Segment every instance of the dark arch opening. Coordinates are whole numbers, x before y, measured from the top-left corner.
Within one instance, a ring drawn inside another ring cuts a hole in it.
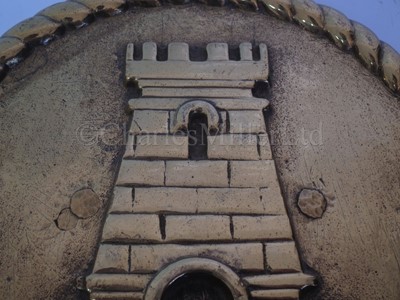
[[[192,273],[188,273],[181,276],[174,280],[167,286],[162,295],[161,300],[234,300],[232,293],[226,285],[220,280],[209,273],[205,272],[194,272]]]
[[[207,150],[208,146],[207,142],[208,128],[208,121],[207,117],[204,113],[196,112],[191,112],[189,115],[188,134],[189,142],[188,140],[189,148],[189,159],[194,160],[200,160],[207,159]]]

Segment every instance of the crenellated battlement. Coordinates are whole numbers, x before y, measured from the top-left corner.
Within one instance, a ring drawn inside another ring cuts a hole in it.
[[[143,44],[143,56],[141,60],[134,60],[134,44],[128,44],[126,79],[137,83],[141,90],[141,97],[130,100],[129,105],[133,112],[126,148],[115,184],[112,203],[103,229],[101,242],[92,274],[86,280],[92,299],[126,299],[151,300],[164,299],[164,290],[183,274],[203,272],[222,280],[229,290],[226,294],[236,299],[298,299],[301,287],[313,284],[314,277],[303,273],[281,191],[273,159],[263,111],[268,105],[269,100],[253,97],[252,90],[255,80],[268,80],[268,57],[266,44],[259,44],[259,60],[254,60],[252,45],[248,43],[239,44],[240,60],[229,60],[229,49],[227,43],[213,43],[206,45],[207,61],[191,61],[189,45],[185,43],[172,43],[168,45],[168,60],[157,61],[157,44],[149,42]]]
[[[253,60],[253,47],[251,43],[242,43],[239,45],[240,55],[240,61],[229,60],[229,51],[228,44],[224,43],[211,43],[206,46],[207,56],[207,60],[203,61],[190,61],[189,46],[187,43],[170,43],[168,46],[168,59],[165,61],[157,61],[157,45],[153,42],[147,42],[143,44],[143,56],[142,60],[134,60],[134,46],[132,43],[127,46],[126,68],[126,81],[143,81],[144,87],[150,83],[154,86],[170,87],[168,86],[181,87],[232,87],[251,88],[256,80],[267,80],[269,74],[268,57],[268,52],[265,44],[259,44],[259,60]],[[149,79],[160,79],[160,81],[149,81]],[[171,83],[165,80],[173,80]],[[201,80],[202,83],[197,82]]]

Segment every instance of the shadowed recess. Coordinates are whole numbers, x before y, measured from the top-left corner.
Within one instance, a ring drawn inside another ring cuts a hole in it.
[[[172,281],[163,293],[161,300],[193,300],[197,299],[202,300],[233,300],[232,294],[227,286],[223,282],[211,275],[205,272],[196,272],[185,274]]]
[[[200,160],[207,159],[207,139],[208,123],[206,114],[195,112],[191,112],[189,116],[188,136],[189,140],[189,158],[193,160]]]

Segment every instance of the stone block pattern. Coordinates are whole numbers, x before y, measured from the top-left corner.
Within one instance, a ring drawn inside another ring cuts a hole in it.
[[[113,194],[112,204],[103,229],[102,243],[97,256],[93,274],[87,278],[87,286],[98,299],[142,299],[143,293],[153,274],[168,264],[184,257],[200,257],[216,259],[237,270],[256,273],[243,279],[249,284],[258,288],[250,292],[255,299],[295,298],[304,282],[312,283],[312,277],[302,273],[298,256],[293,240],[291,228],[282,197],[270,148],[268,136],[260,122],[262,114],[252,111],[226,113],[224,120],[230,117],[230,125],[225,125],[223,134],[208,137],[208,160],[196,161],[188,160],[188,138],[184,135],[172,135],[169,130],[175,111],[137,110],[134,114],[126,151]],[[249,125],[239,123],[251,117],[254,122]]]
[[[92,291],[99,291],[104,290],[129,292],[140,291],[144,289],[151,278],[151,275],[147,274],[93,274],[87,278],[86,283],[88,288]]]
[[[165,173],[166,181],[166,186],[201,187],[229,187],[228,176],[228,161],[167,161]]]
[[[259,160],[260,155],[259,155],[257,147],[257,135],[241,134],[223,134],[225,135],[209,136],[208,139],[208,159],[221,159],[244,160]]]
[[[155,215],[124,214],[110,214],[106,220],[103,231],[103,242],[128,242],[151,241],[160,241],[161,239],[160,223],[159,216]]]
[[[292,239],[292,234],[290,225],[288,217],[285,215],[281,216],[232,216],[233,230],[234,234],[233,235],[234,239],[241,240],[254,240],[261,239],[263,240]]]
[[[93,272],[96,273],[129,273],[129,246],[125,245],[117,245],[101,244],[97,254],[97,256]]]
[[[140,273],[157,271],[165,265],[172,262],[181,257],[213,257],[239,270],[257,270],[262,271],[264,268],[264,262],[263,245],[260,243],[242,243],[238,244],[234,243],[219,244],[215,243],[190,245],[169,244],[161,245],[135,245],[131,247],[131,270]]]
[[[266,131],[265,123],[262,111],[249,111],[240,110],[236,111],[229,111],[230,125],[230,133],[236,134],[243,133],[252,133],[256,134],[261,133],[265,133]]]
[[[146,77],[139,79],[138,83],[143,89],[143,98],[130,100],[130,108],[134,110],[125,152],[112,197],[112,203],[103,230],[101,243],[92,275],[87,278],[87,285],[95,299],[142,299],[149,282],[158,271],[182,258],[193,257],[209,258],[223,263],[244,276],[243,281],[250,287],[253,299],[297,299],[300,287],[313,282],[313,277],[303,274],[277,177],[262,109],[268,104],[268,100],[253,98],[251,92],[254,82],[248,79],[228,78],[216,81],[212,78],[197,79],[198,74],[193,71],[194,78],[179,79],[171,78],[167,71],[174,69],[172,64],[166,66],[164,77],[154,78]],[[195,109],[204,112],[208,120],[207,159],[190,161],[188,127],[192,104]],[[187,44],[175,43],[169,47],[169,62],[188,63],[189,59]],[[146,62],[156,62],[157,48],[154,43],[145,43],[143,53],[144,63],[137,66],[150,75]],[[210,47],[208,63],[215,59],[220,64],[227,56],[227,47]],[[251,52],[241,54],[245,62],[252,62]],[[207,105],[198,99],[192,102],[191,97],[207,98]],[[214,49],[225,49],[222,54]],[[218,132],[211,132],[210,125]]]
[[[161,135],[142,135],[137,137],[136,141],[136,145],[135,158],[177,158],[188,159],[188,138],[185,136]]]
[[[211,241],[215,240],[222,241],[231,240],[232,238],[230,230],[230,220],[229,216],[198,215],[196,216],[187,215],[183,216],[167,216],[166,221],[166,240],[175,242],[180,241]]]
[[[164,177],[165,165],[163,161],[155,161],[123,160],[121,165],[120,170],[117,181],[117,186],[126,186],[145,185],[158,186],[164,184]]]
[[[96,300],[142,300],[143,298],[143,293],[141,292],[92,292],[91,295],[91,299]]]
[[[132,190],[124,191],[128,197],[123,200],[119,197],[114,199],[113,210],[126,204],[126,208],[118,211],[141,213],[153,213],[206,214],[234,214],[238,215],[251,214],[284,215],[286,212],[280,193],[267,188],[195,188],[161,187],[139,187],[134,189],[134,199],[131,198]]]
[[[168,131],[168,125],[169,115],[168,111],[146,110],[136,110],[133,114],[133,118],[130,129],[130,133],[135,134],[162,134],[162,133],[166,134]]]

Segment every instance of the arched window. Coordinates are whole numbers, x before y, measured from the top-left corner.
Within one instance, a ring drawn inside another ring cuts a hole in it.
[[[188,132],[189,144],[189,159],[194,160],[198,160],[207,159],[207,150],[208,120],[207,115],[200,112],[194,111],[189,114]]]
[[[176,112],[173,122],[173,126],[171,129],[173,133],[182,132],[188,132],[189,146],[189,159],[194,160],[200,160],[207,159],[207,137],[210,133],[214,134],[218,132],[221,124],[221,117],[217,110],[212,104],[202,100],[191,100],[181,105]]]

